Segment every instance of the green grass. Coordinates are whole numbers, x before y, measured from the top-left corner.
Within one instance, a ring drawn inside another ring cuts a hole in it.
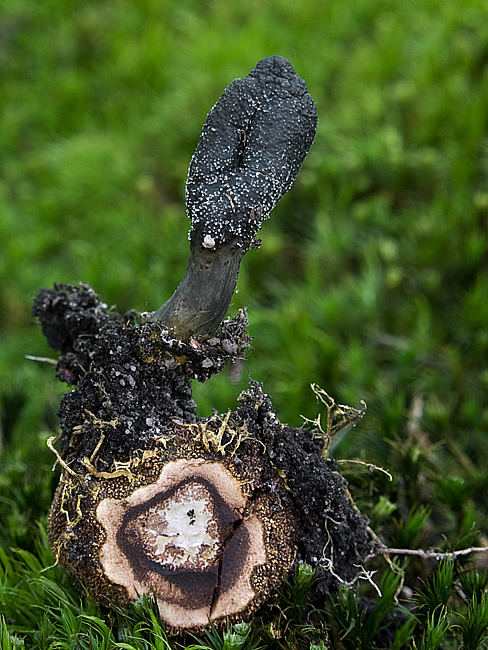
[[[156,310],[173,291],[185,271],[188,249],[183,182],[207,111],[234,77],[245,76],[261,57],[279,53],[289,58],[315,98],[320,120],[316,140],[293,188],[263,227],[261,250],[246,255],[231,312],[248,305],[254,348],[240,382],[232,386],[226,373],[195,389],[201,415],[232,407],[250,372],[272,397],[281,420],[299,426],[302,416],[314,419],[319,409],[309,383],[316,382],[343,404],[368,403],[366,417],[333,449],[337,458],[356,458],[388,468],[394,478],[353,465],[343,465],[353,496],[382,539],[392,546],[452,549],[485,544],[488,521],[488,25],[483,0],[390,2],[379,0],[256,0],[89,2],[2,0],[0,7],[0,415],[2,446],[0,458],[0,603],[2,648],[166,647],[170,643],[148,603],[137,604],[129,619],[103,610],[73,591],[60,568],[40,571],[54,562],[45,542],[46,516],[56,478],[45,442],[58,428],[55,414],[62,387],[55,380],[52,366],[25,359],[25,355],[52,356],[29,312],[37,289],[55,282],[89,282],[106,302],[123,309]],[[395,603],[396,575],[384,561],[376,560],[374,580],[384,588],[380,599],[368,584],[340,591],[305,614],[284,593],[248,628],[189,642],[215,648],[286,647],[347,648],[484,648],[488,620],[486,560],[465,557],[448,570],[415,558],[403,565],[403,586]]]

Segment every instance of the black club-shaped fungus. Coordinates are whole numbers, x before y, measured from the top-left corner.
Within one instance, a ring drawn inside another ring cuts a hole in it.
[[[201,233],[204,246],[209,247],[235,238],[238,244],[247,248],[261,225],[272,209],[292,184],[315,136],[317,121],[316,107],[303,79],[298,76],[289,62],[281,56],[272,56],[261,60],[245,79],[237,79],[231,83],[209,113],[189,168],[186,190],[186,204],[193,231]]]

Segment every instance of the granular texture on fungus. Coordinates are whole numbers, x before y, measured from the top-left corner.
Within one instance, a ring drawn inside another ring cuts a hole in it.
[[[272,56],[261,60],[245,79],[237,79],[230,84],[209,113],[190,164],[186,187],[186,208],[192,223],[192,232],[200,231],[208,247],[234,239],[239,247],[247,248],[271,210],[293,183],[314,139],[317,123],[317,110],[304,82],[284,57]]]
[[[34,306],[48,340],[62,351],[57,367],[59,377],[76,387],[62,397],[59,413],[62,431],[59,442],[62,474],[49,517],[49,538],[59,563],[100,602],[124,604],[142,593],[154,594],[167,627],[176,632],[199,629],[210,621],[217,624],[250,616],[269,596],[296,562],[305,561],[317,568],[321,590],[330,588],[335,580],[328,568],[333,557],[334,573],[345,580],[353,580],[364,557],[372,551],[366,520],[352,504],[343,478],[336,472],[334,462],[320,457],[320,448],[311,431],[282,426],[269,399],[257,382],[251,381],[233,412],[197,419],[189,379],[205,379],[229,361],[239,360],[249,343],[244,313],[225,323],[216,335],[186,344],[173,339],[169,331],[134,314],[124,317],[109,311],[89,286],[56,285],[53,290],[40,290]]]
[[[313,430],[291,428],[280,423],[270,399],[252,379],[233,410],[205,418],[197,418],[190,380],[204,381],[230,363],[241,364],[250,342],[245,311],[222,323],[234,291],[241,260],[248,248],[260,246],[254,236],[276,202],[289,189],[314,138],[317,121],[316,107],[303,82],[286,59],[274,56],[263,59],[249,75],[232,83],[210,112],[190,167],[187,183],[187,209],[193,225],[190,234],[191,253],[187,273],[173,295],[156,313],[120,315],[103,303],[89,285],[57,285],[39,291],[32,309],[50,346],[61,353],[57,365],[57,376],[73,388],[62,397],[59,412],[61,434],[48,442],[63,470],[49,515],[48,535],[57,560],[100,603],[123,606],[142,594],[153,594],[168,630],[181,633],[249,618],[272,594],[295,564],[305,561],[317,569],[316,591],[327,591],[339,579],[349,582],[357,577],[360,565],[373,549],[367,521],[351,501],[345,480],[336,472],[335,462],[324,458]]]

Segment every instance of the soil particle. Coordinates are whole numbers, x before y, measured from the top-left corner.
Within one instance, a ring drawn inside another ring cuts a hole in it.
[[[85,456],[90,458],[103,434],[104,440],[97,454],[99,466],[111,466],[115,457],[120,461],[127,460],[131,452],[145,439],[148,445],[157,435],[164,435],[171,421],[195,422],[197,414],[189,380],[196,379],[203,381],[223,368],[226,362],[240,359],[251,341],[246,332],[247,320],[244,312],[222,326],[220,336],[213,336],[211,346],[207,340],[183,342],[173,338],[170,333],[158,324],[147,321],[133,312],[124,316],[107,309],[88,285],[75,286],[56,284],[53,290],[44,289],[39,292],[33,307],[33,315],[40,318],[43,332],[51,346],[62,351],[57,366],[58,378],[77,387],[62,397],[59,415],[62,431],[61,452],[78,465]]]

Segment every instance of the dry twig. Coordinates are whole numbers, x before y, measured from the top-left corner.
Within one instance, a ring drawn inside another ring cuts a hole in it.
[[[386,546],[382,546],[376,550],[374,554],[370,557],[376,557],[380,555],[407,555],[420,557],[423,559],[433,559],[437,561],[448,559],[454,560],[460,557],[475,553],[488,553],[488,547],[472,547],[456,551],[448,552],[437,551],[433,549],[426,550],[418,549],[411,549],[391,548]]]

